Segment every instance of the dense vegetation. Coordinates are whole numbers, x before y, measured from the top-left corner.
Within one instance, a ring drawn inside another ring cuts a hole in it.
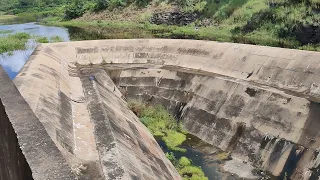
[[[175,152],[183,152],[186,150],[179,147],[186,139],[187,132],[183,130],[182,125],[175,120],[162,106],[155,106],[155,107],[135,102],[130,102],[129,106],[134,113],[139,117],[141,121],[150,131],[156,139],[160,139],[165,142],[166,145],[170,151],[166,153],[167,158],[169,159],[176,168],[179,173],[184,180],[208,180],[201,168],[193,165],[191,160],[184,156],[179,159],[175,158]]]

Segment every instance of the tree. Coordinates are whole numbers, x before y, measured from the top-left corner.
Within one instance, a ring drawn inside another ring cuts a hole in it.
[[[110,3],[109,0],[96,0],[96,4],[94,9],[95,11],[99,11],[105,9],[109,6]]]
[[[85,11],[84,4],[82,0],[72,0],[72,2],[66,6],[65,13],[65,17],[63,18],[68,19],[73,19],[79,17],[83,15]]]

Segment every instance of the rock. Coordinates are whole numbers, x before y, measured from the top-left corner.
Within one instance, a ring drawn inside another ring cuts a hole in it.
[[[173,25],[178,25],[182,26],[190,24],[196,20],[199,16],[197,13],[193,13],[176,11],[174,12],[166,12],[153,14],[153,15],[150,20],[150,23],[160,25],[160,24]]]

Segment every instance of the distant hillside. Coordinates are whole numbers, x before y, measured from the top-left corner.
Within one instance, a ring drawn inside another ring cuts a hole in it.
[[[182,26],[187,28],[183,30],[186,38],[218,40],[267,45],[312,50],[319,50],[320,36],[320,0],[57,0],[0,0],[0,11],[4,11],[7,7],[7,12],[16,14],[27,11],[41,12],[42,11],[53,11],[48,15],[61,17],[56,19],[65,20],[76,19],[84,21],[90,21],[94,20],[105,21],[129,21],[144,24],[149,24]],[[219,38],[206,38],[210,36],[216,36]]]
[[[248,43],[257,44],[261,44],[258,42],[250,42],[255,39],[265,39],[262,41],[274,41],[281,40],[285,47],[291,47],[296,48],[308,45],[307,49],[312,50],[317,49],[320,42],[320,0],[175,0],[167,1],[155,0],[151,2],[147,0],[142,1],[136,0],[135,3],[142,5],[140,9],[135,11],[130,4],[134,3],[133,0],[129,1],[118,0],[116,1],[110,1],[109,7],[102,12],[98,12],[85,14],[83,19],[88,20],[120,20],[149,21],[156,24],[181,25],[185,25],[190,24],[194,26],[213,26],[223,34],[236,35],[240,38],[243,37],[248,37]],[[121,6],[122,10],[114,10],[115,7],[120,8]],[[153,4],[146,7],[145,4]],[[117,5],[113,4],[115,2],[119,3]],[[289,43],[289,45],[284,44]]]

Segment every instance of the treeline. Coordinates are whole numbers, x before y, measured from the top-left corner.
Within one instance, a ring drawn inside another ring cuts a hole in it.
[[[68,3],[67,4],[65,14],[65,18],[68,19],[72,19],[81,16],[84,12],[89,11],[96,12],[101,11],[107,9],[122,8],[132,4],[134,4],[138,7],[144,7],[151,3],[152,1],[156,1],[158,3],[164,2],[177,5],[178,6],[182,8],[209,1],[215,1],[213,0],[72,0]]]
[[[67,4],[65,8],[65,19],[71,19],[76,18],[81,16],[87,11],[97,12],[100,11],[107,9],[126,7],[127,5],[135,3],[138,6],[145,6],[150,2],[153,0],[72,0],[67,3]]]
[[[6,12],[8,14],[16,14],[26,12],[38,12],[51,9],[57,7],[61,6],[67,3],[69,1],[67,0],[0,0],[0,11]]]
[[[208,14],[208,12],[217,10],[220,6],[229,2],[231,0],[0,0],[0,11],[6,12],[8,14],[17,14],[27,12],[38,12],[51,11],[59,8],[59,10],[63,9],[65,12],[65,19],[72,19],[80,16],[87,11],[97,12],[105,9],[122,8],[132,4],[134,4],[138,7],[144,7],[152,2],[159,3],[165,2],[165,3],[177,5],[177,6],[186,11],[202,11],[206,8],[205,14]],[[239,0],[242,1],[247,1],[245,0]]]

